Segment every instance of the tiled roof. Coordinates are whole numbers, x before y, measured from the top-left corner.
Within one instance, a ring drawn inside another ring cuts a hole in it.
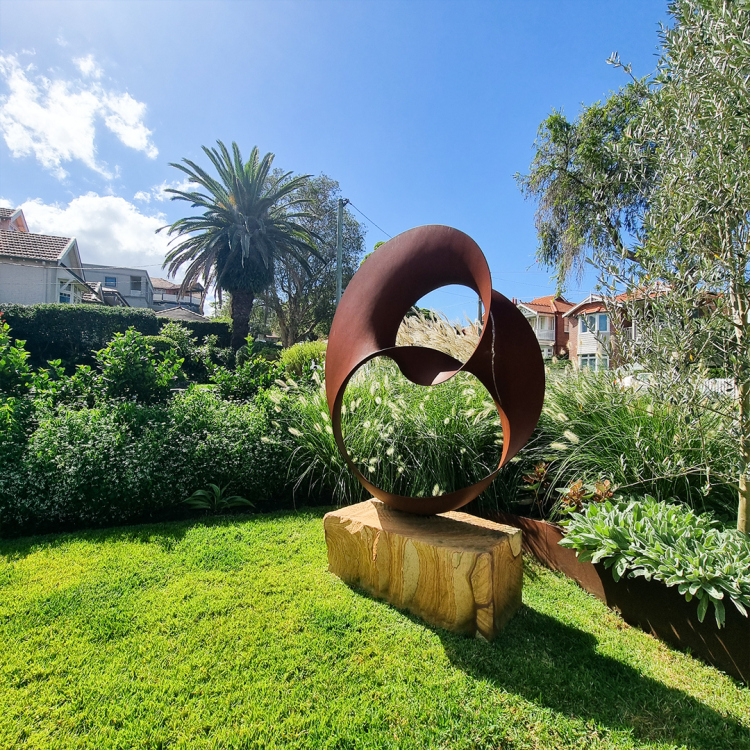
[[[0,206],[0,220],[10,219],[15,211],[14,209],[5,208]]]
[[[155,277],[151,277],[152,284],[155,290],[159,289],[179,291],[180,284],[166,279]],[[195,291],[199,292],[204,290],[200,283],[196,283],[186,291]]]
[[[156,311],[157,316],[161,318],[168,318],[173,320],[196,321],[208,321],[209,318],[182,307],[179,306],[163,310]]]
[[[69,238],[3,230],[0,230],[0,255],[44,261],[57,261],[68,246],[73,240]]]
[[[536,298],[529,302],[521,302],[522,305],[537,312],[551,313],[558,312],[566,312],[574,307],[574,304],[569,302],[560,296],[550,295]]]

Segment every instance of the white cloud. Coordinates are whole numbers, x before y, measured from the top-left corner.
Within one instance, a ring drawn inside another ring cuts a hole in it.
[[[156,230],[167,223],[164,214],[146,215],[133,204],[118,196],[101,196],[93,191],[72,200],[68,205],[46,204],[38,199],[25,201],[21,205],[31,232],[77,238],[82,261],[107,265],[146,268],[151,275],[159,276],[163,274],[161,266],[167,250],[168,238],[166,233],[155,234]]]
[[[159,185],[154,186],[148,191],[138,191],[134,196],[134,200],[142,201],[149,204],[152,200],[163,202],[171,199],[172,195],[166,192],[167,189],[173,189],[185,192],[189,192],[197,190],[201,187],[187,179],[179,181],[163,182]]]
[[[93,54],[92,54],[79,58],[74,58],[73,62],[74,62],[84,76],[98,79],[102,77],[103,71],[102,69],[95,60]]]
[[[0,98],[0,131],[13,157],[34,156],[38,162],[60,179],[66,178],[64,163],[78,160],[108,179],[113,176],[105,164],[97,159],[96,126],[99,119],[125,145],[143,153],[152,160],[159,152],[151,140],[151,132],[143,122],[147,107],[128,94],[105,90],[98,81],[76,81],[52,80],[34,73],[33,65],[23,69],[15,55],[0,56],[0,74],[6,81],[9,93]],[[83,73],[90,77],[98,76],[102,71],[90,55],[75,61]]]

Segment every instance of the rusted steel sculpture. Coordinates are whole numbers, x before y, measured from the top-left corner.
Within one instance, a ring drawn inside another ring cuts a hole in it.
[[[368,258],[353,277],[341,299],[333,321],[328,343],[325,368],[327,398],[335,439],[344,459],[359,481],[373,496],[395,509],[415,514],[430,515],[457,509],[476,498],[529,439],[541,415],[545,386],[544,367],[540,348],[533,331],[522,314],[512,302],[492,288],[489,268],[481,249],[469,236],[451,227],[432,225],[415,228],[399,235],[383,245]],[[353,463],[346,449],[341,429],[341,406],[348,381],[362,365],[379,355],[391,358],[410,381],[426,386],[442,383],[461,371],[472,373],[488,390],[497,407],[503,431],[503,448],[498,468],[475,484],[437,497],[409,497],[392,494],[375,486],[366,479]],[[422,296],[450,283],[464,285],[476,291],[484,306],[483,329],[478,345],[467,362],[463,363],[440,351],[423,347],[396,346],[397,331],[404,316]]]

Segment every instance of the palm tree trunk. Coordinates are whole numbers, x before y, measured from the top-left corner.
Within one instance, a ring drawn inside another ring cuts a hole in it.
[[[232,322],[233,328],[232,332],[231,345],[232,349],[236,351],[245,344],[249,330],[249,320],[254,301],[254,294],[246,290],[236,290],[232,292]]]

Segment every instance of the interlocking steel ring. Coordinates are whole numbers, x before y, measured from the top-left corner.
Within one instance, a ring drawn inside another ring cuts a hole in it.
[[[545,388],[544,366],[540,347],[532,328],[514,304],[492,288],[489,267],[480,247],[466,234],[448,226],[428,225],[409,230],[388,241],[368,257],[353,277],[341,299],[333,320],[328,343],[325,367],[326,392],[335,440],[344,459],[361,484],[376,498],[395,509],[421,515],[437,514],[460,508],[478,496],[525,444],[535,428],[542,410]],[[352,461],[346,449],[341,428],[341,406],[348,381],[363,364],[378,356],[388,357],[395,362],[404,376],[415,384],[429,386],[444,382],[459,372],[470,372],[481,382],[494,400],[501,422],[503,434],[502,454],[497,469],[473,485],[435,497],[410,497],[393,494],[375,486],[365,478]],[[465,364],[438,350],[414,346],[396,346],[397,333],[404,316],[425,294],[450,284],[466,285],[478,294],[484,306],[482,333],[477,347]]]

